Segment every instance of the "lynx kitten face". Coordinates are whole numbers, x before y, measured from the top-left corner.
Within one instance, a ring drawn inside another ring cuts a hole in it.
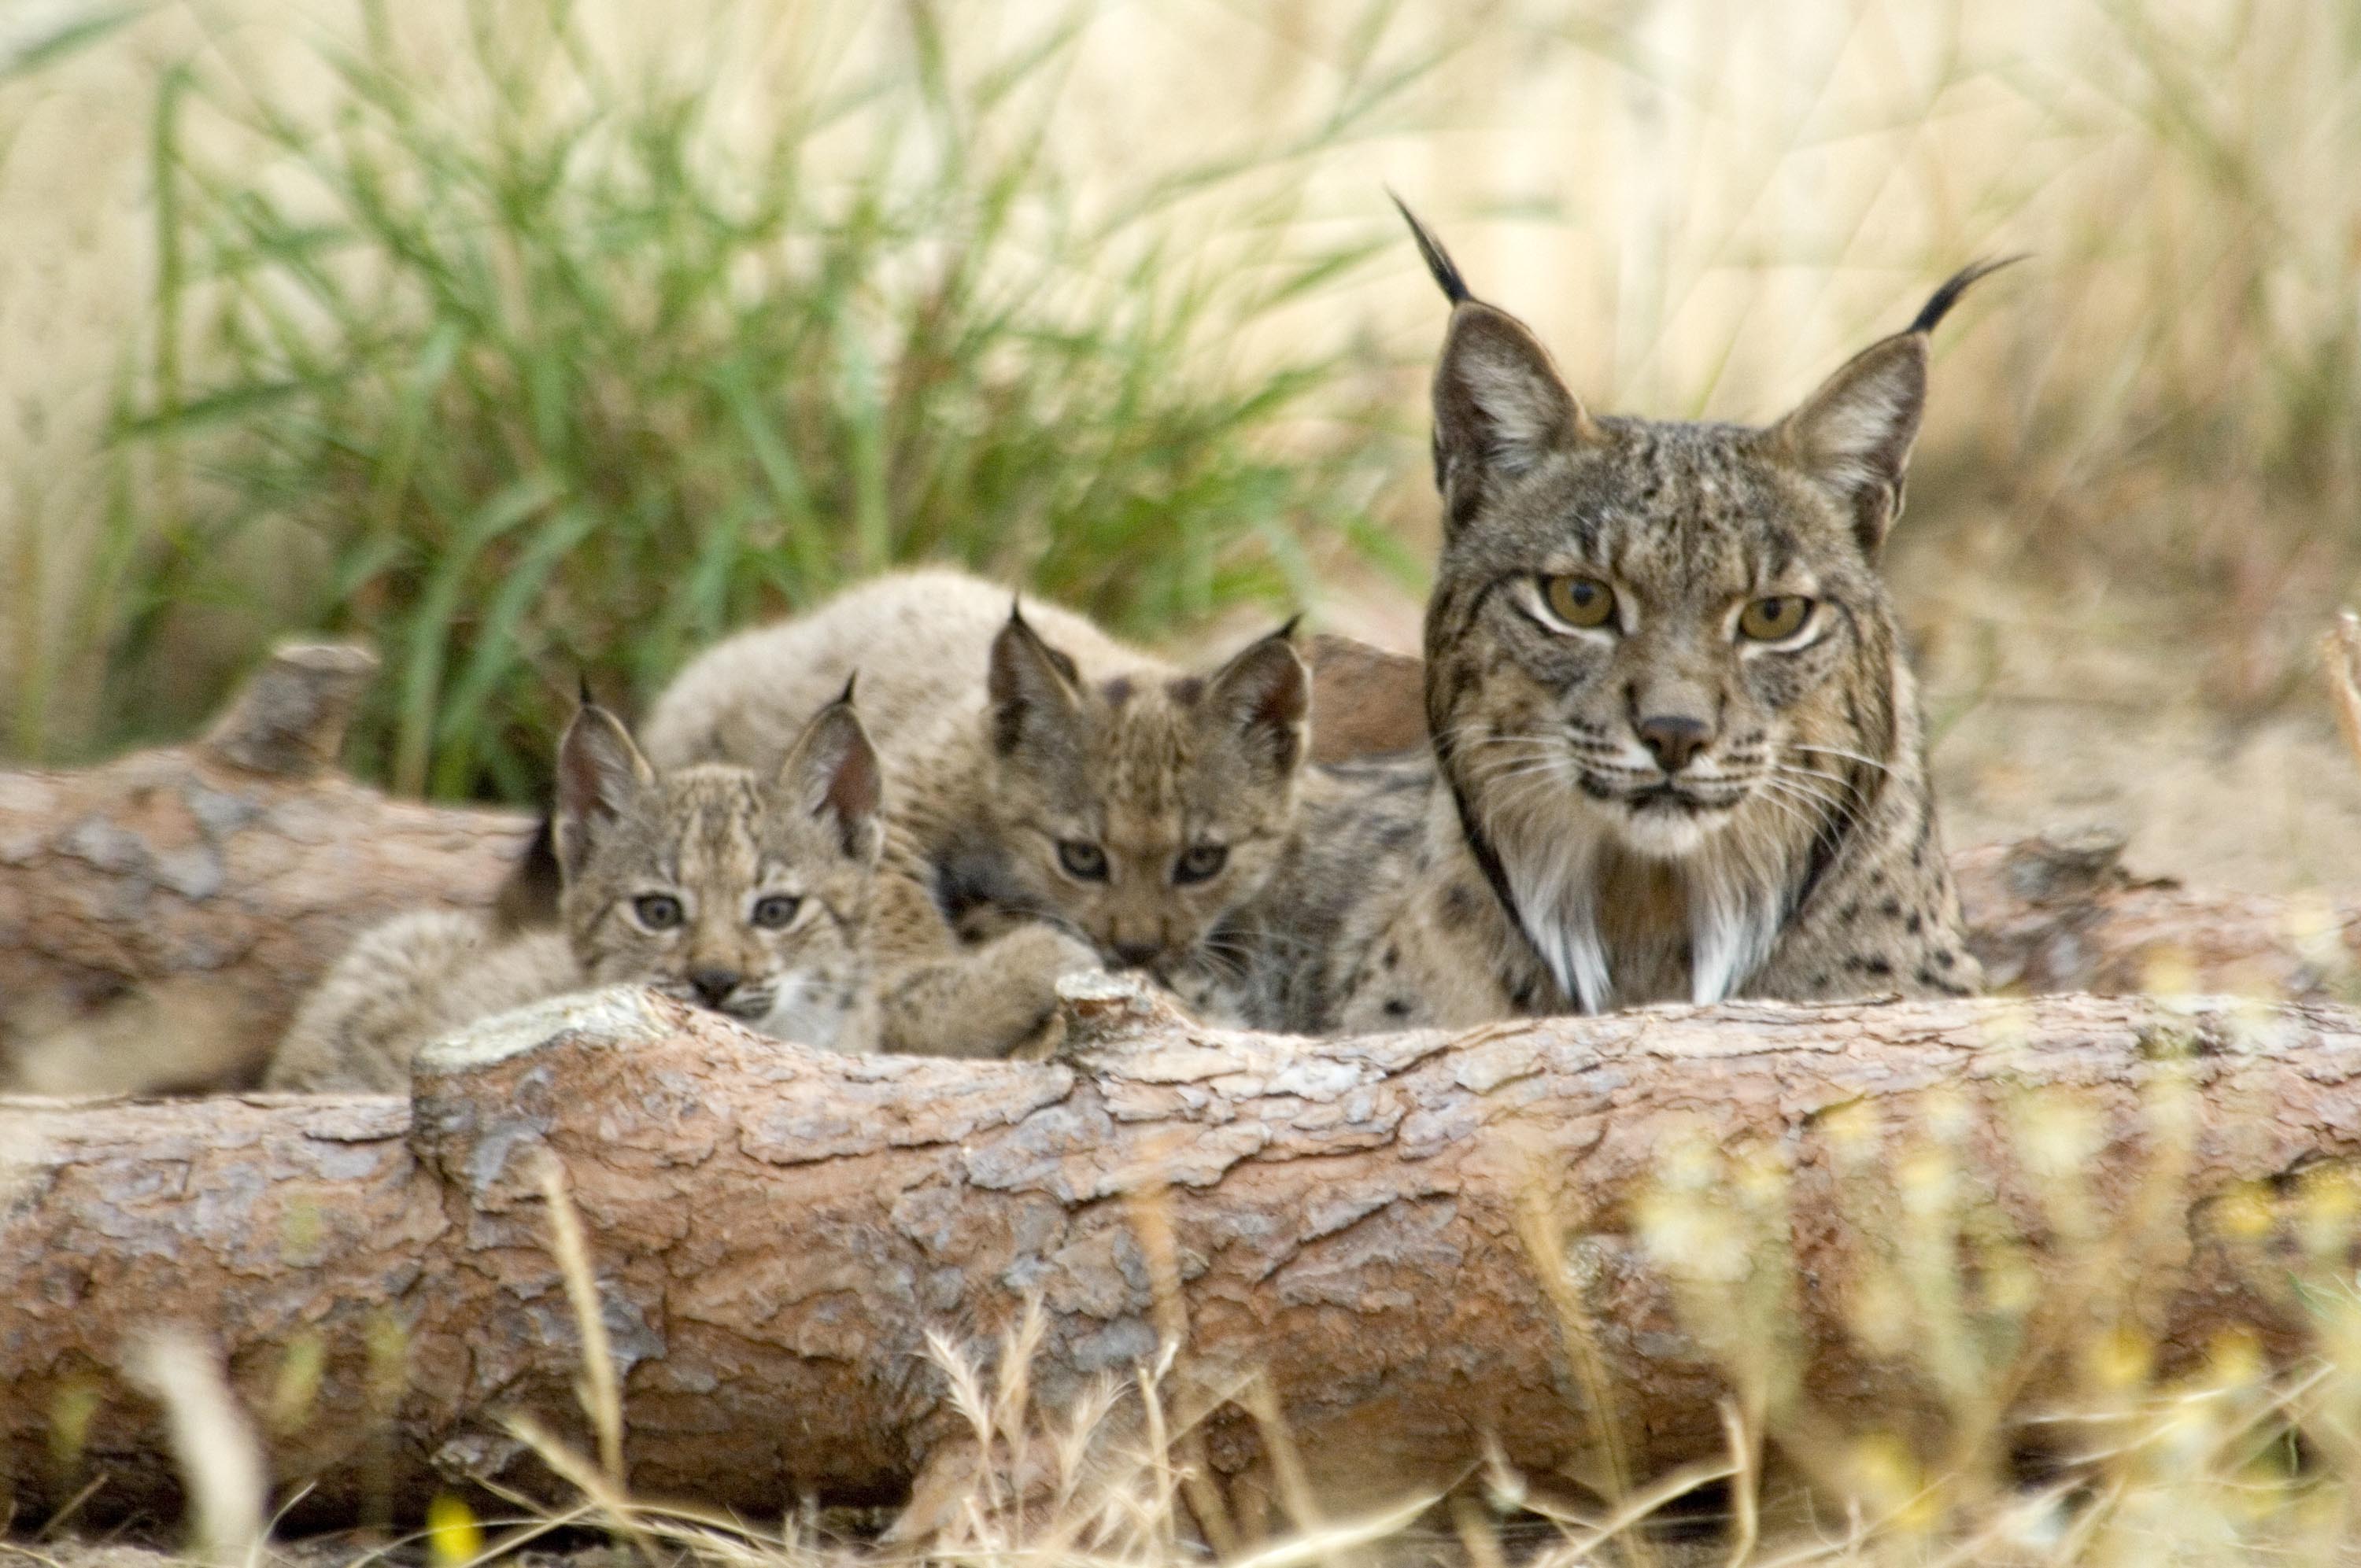
[[[586,704],[561,746],[555,841],[566,884],[559,906],[576,957],[591,982],[637,981],[737,1018],[763,1033],[820,1046],[837,1045],[866,1004],[869,892],[882,844],[879,763],[847,699],[820,710],[776,769],[766,774],[713,763],[656,774],[612,715]]]
[[[1082,937],[1115,963],[1156,969],[1183,959],[1221,916],[1263,887],[1292,825],[1298,778],[1307,745],[1309,675],[1285,629],[1247,647],[1209,677],[1126,674],[1086,684],[1072,659],[1049,644],[1016,614],[993,642],[987,682],[997,856],[991,876],[1008,884],[990,891],[1002,905],[1038,912]]]

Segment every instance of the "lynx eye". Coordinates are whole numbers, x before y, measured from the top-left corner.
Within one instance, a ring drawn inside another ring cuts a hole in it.
[[[1096,844],[1080,840],[1060,840],[1058,845],[1058,854],[1061,867],[1071,875],[1082,881],[1102,881],[1107,877],[1107,861],[1104,850]]]
[[[677,927],[682,922],[684,912],[679,899],[667,894],[647,894],[634,899],[632,907],[635,917],[642,926],[651,931],[664,931]]]
[[[757,899],[751,912],[751,924],[759,928],[782,929],[792,922],[802,902],[797,896],[784,894],[769,894]]]
[[[1793,636],[1803,628],[1814,607],[1814,600],[1802,596],[1784,595],[1767,597],[1752,601],[1743,609],[1739,620],[1739,630],[1744,638],[1760,641],[1775,641]]]
[[[1204,844],[1192,847],[1180,856],[1174,867],[1173,881],[1180,885],[1204,882],[1217,874],[1226,863],[1227,850],[1225,846],[1215,844]]]
[[[1540,582],[1544,602],[1552,614],[1568,626],[1582,629],[1595,629],[1607,625],[1616,613],[1613,590],[1604,582],[1590,576],[1563,575],[1543,577]]]

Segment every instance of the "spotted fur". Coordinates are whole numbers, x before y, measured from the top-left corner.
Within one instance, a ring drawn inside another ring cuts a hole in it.
[[[1878,565],[1925,400],[1927,334],[1981,268],[1949,281],[1908,330],[1872,345],[1784,419],[1762,427],[1594,415],[1575,398],[1523,324],[1469,294],[1441,247],[1411,223],[1453,309],[1434,387],[1434,456],[1446,535],[1425,627],[1427,713],[1433,752],[1421,787],[1331,782],[1344,805],[1309,804],[1348,828],[1306,838],[1305,861],[1273,880],[1291,902],[1245,913],[1233,940],[1258,955],[1245,1009],[1258,1023],[1306,1030],[1350,1030],[1664,1001],[1966,993],[1982,982],[1967,948],[1926,777],[1919,703]],[[1612,589],[1608,620],[1586,627],[1554,608],[1551,579],[1588,579]],[[1740,634],[1747,605],[1795,597],[1810,604],[1800,629],[1772,641]]]
[[[853,1052],[874,1049],[876,1024],[868,952],[871,895],[883,841],[878,758],[848,701],[827,705],[765,773],[714,763],[657,773],[610,714],[587,703],[562,742],[554,839],[563,880],[560,928],[506,935],[480,915],[437,911],[408,914],[364,934],[308,999],[279,1047],[266,1080],[271,1088],[401,1090],[418,1047],[485,1015],[590,985],[634,981],[722,1013],[772,1036]]]
[[[1059,977],[1099,965],[1137,967],[1160,975],[1185,966],[1207,932],[1264,886],[1291,828],[1307,740],[1309,675],[1286,630],[1257,641],[1208,674],[1186,674],[1111,639],[1084,618],[950,570],[930,569],[877,578],[796,620],[740,635],[700,656],[659,700],[647,728],[652,755],[674,764],[705,757],[759,762],[818,696],[854,677],[895,787],[875,932],[886,1048],[937,1054],[998,1055],[1029,1047],[1054,1014]]]

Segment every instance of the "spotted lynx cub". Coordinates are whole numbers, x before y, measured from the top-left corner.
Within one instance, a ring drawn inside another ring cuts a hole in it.
[[[1000,1055],[1028,1043],[1055,1012],[1057,978],[1105,962],[1161,972],[1186,962],[1211,927],[1262,887],[1291,825],[1308,727],[1309,675],[1286,630],[1257,641],[1208,676],[1187,675],[1113,640],[1080,615],[1038,603],[1014,611],[1008,589],[940,568],[887,576],[858,587],[803,617],[732,638],[698,658],[657,702],[645,733],[660,764],[715,758],[762,766],[811,705],[854,675],[884,764],[895,782],[873,929],[886,1048],[934,1054]]]
[[[403,1090],[418,1047],[485,1015],[590,985],[634,981],[723,1013],[769,1036],[854,1052],[874,1048],[875,1023],[866,947],[870,896],[882,842],[879,762],[848,699],[823,706],[767,773],[711,764],[657,773],[612,715],[587,701],[561,742],[555,838],[562,878],[561,927],[501,938],[482,916],[439,911],[406,914],[365,934],[321,983],[293,1022],[265,1079],[269,1088]]]
[[[1439,245],[1411,218],[1421,250],[1453,307],[1434,385],[1434,461],[1446,534],[1424,631],[1431,762],[1323,778],[1307,795],[1301,852],[1271,880],[1277,895],[1234,918],[1230,941],[1258,953],[1244,1009],[1264,1025],[1346,1031],[1682,1000],[1963,993],[1978,987],[1926,779],[1918,702],[1878,568],[1926,396],[1928,334],[1983,267],[1947,281],[1908,328],[1856,356],[1787,416],[1763,428],[1597,415],[1576,400],[1522,323],[1472,296]]]

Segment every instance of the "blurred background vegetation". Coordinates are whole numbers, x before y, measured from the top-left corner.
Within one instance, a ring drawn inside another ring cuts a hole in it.
[[[701,641],[892,561],[950,556],[1073,600],[1146,637],[1180,637],[1302,601],[1344,630],[1408,642],[1433,538],[1420,400],[1442,313],[1382,198],[1390,182],[1439,224],[1481,291],[1530,318],[1594,402],[1656,413],[1768,418],[1971,255],[2033,251],[1948,328],[1894,572],[1927,669],[1955,839],[2070,813],[2124,819],[2181,870],[2257,885],[2305,881],[2328,847],[2361,857],[2361,806],[2312,691],[2309,642],[2361,572],[2361,4],[2182,0],[1823,0],[1770,8],[1727,0],[869,5],[845,0],[138,4],[26,0],[0,28],[0,736],[17,756],[59,763],[190,729],[264,644],[292,630],[365,634],[390,662],[352,761],[402,790],[530,797],[577,671],[640,702]]]

